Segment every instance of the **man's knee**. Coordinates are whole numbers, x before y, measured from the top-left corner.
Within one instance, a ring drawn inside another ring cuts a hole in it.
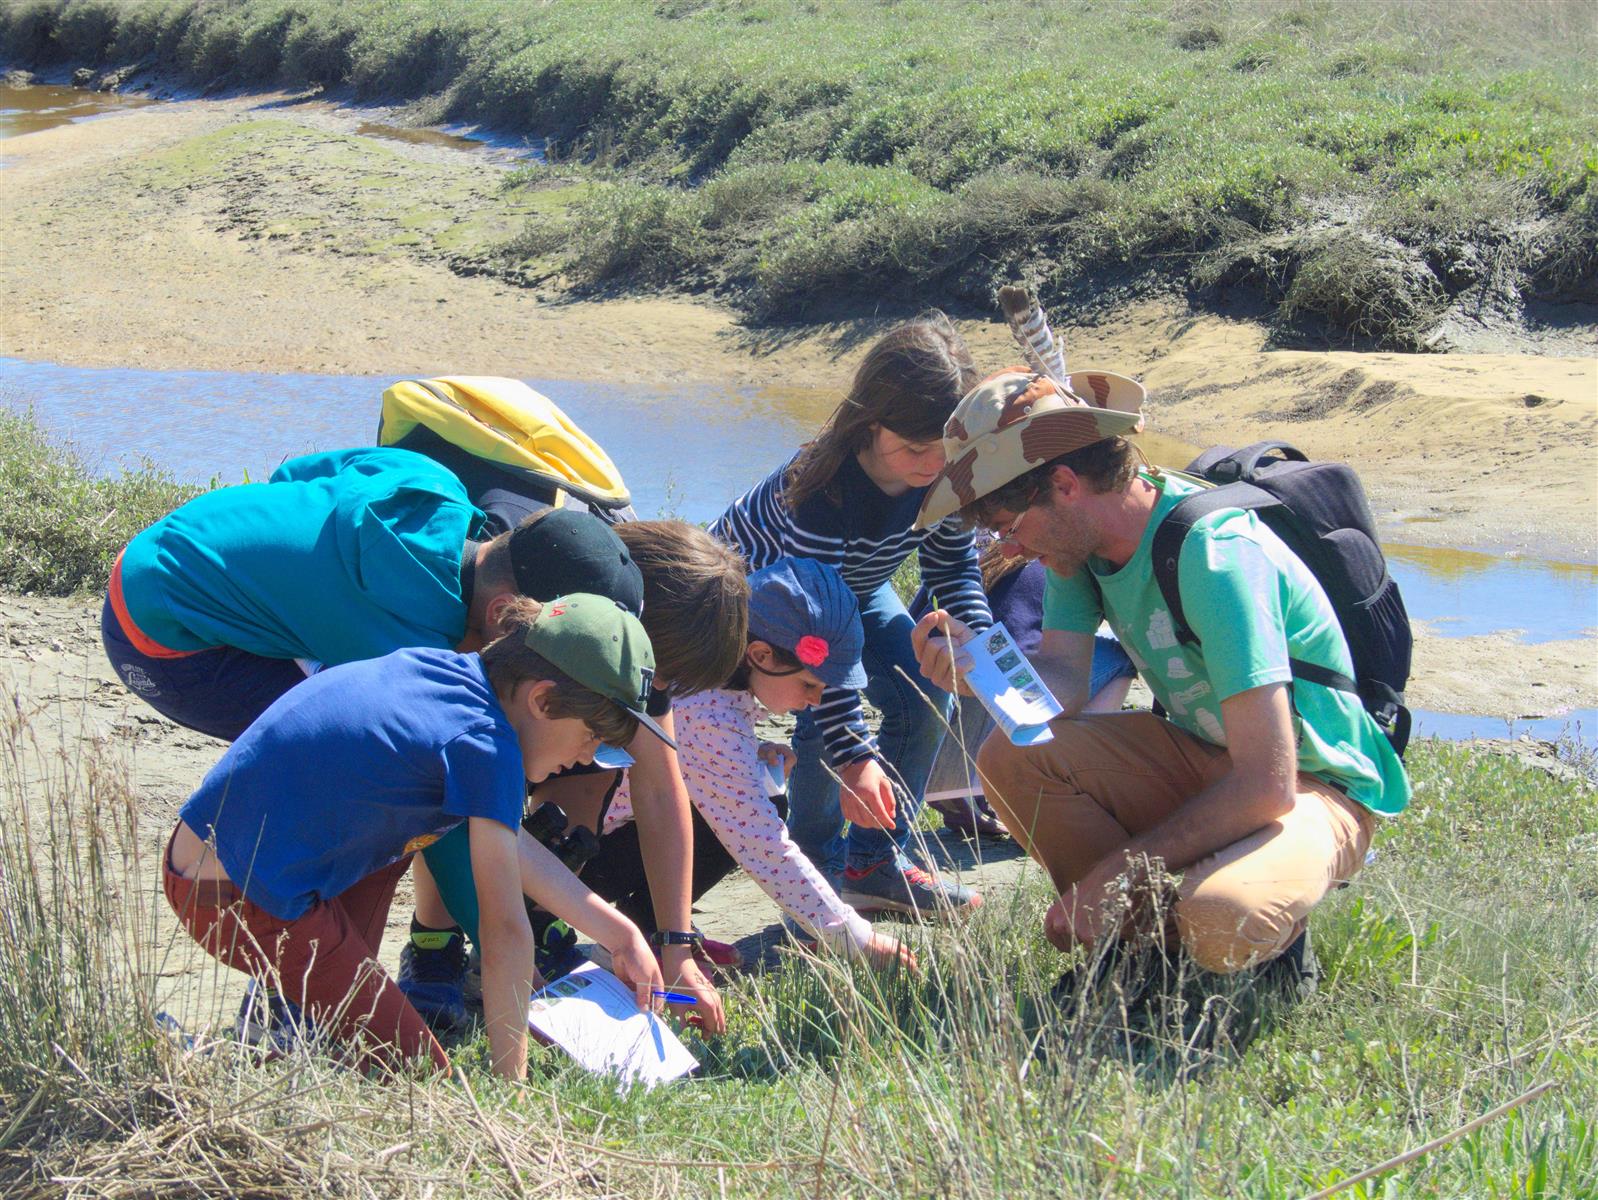
[[[1229,974],[1244,970],[1277,956],[1291,943],[1298,931],[1298,922],[1291,912],[1278,906],[1263,906],[1244,895],[1208,894],[1186,898],[1176,905],[1174,915],[1183,946],[1189,957],[1202,969],[1219,974]]]
[[[1025,756],[1026,749],[1014,746],[1002,730],[994,728],[977,751],[976,764],[980,775],[986,783],[988,797],[991,802],[997,793],[1002,795],[1006,790],[1006,785],[1013,777]]]

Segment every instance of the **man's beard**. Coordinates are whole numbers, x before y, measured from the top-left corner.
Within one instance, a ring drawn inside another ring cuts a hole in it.
[[[1080,571],[1095,551],[1100,539],[1098,531],[1081,522],[1069,521],[1054,517],[1047,526],[1048,546],[1037,556],[1049,569],[1065,579]]]

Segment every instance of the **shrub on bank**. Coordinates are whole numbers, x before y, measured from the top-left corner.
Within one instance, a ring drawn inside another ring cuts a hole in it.
[[[584,285],[714,288],[765,316],[795,314],[820,300],[964,300],[987,308],[994,284],[1019,271],[1040,287],[1047,302],[1127,275],[1205,286],[1193,264],[1235,243],[1310,228],[1329,203],[1361,207],[1432,278],[1411,280],[1411,291],[1447,302],[1489,286],[1508,299],[1525,278],[1547,299],[1581,298],[1595,239],[1583,206],[1598,172],[1598,106],[1589,63],[1598,37],[1581,0],[1490,6],[1375,0],[1360,4],[1243,0],[1033,4],[1028,0],[835,0],[827,5],[741,0],[594,0],[533,7],[508,0],[247,0],[219,6],[188,0],[17,0],[0,10],[0,56],[21,63],[143,64],[201,85],[311,84],[351,89],[362,100],[414,100],[429,119],[481,120],[512,133],[547,139],[553,155],[614,182],[572,219],[545,213],[514,247],[558,246],[568,275]],[[1498,272],[1488,283],[1437,273],[1438,232],[1416,216],[1415,196],[1448,187]],[[1426,303],[1399,320],[1376,310],[1385,278],[1377,271],[1373,287],[1310,309],[1332,337],[1360,332],[1390,345],[1411,345]],[[1495,221],[1502,183],[1523,188],[1535,237]],[[754,188],[764,205],[728,222],[723,203]],[[1279,304],[1305,256],[1291,257],[1271,299]],[[1299,293],[1325,293],[1314,271]]]
[[[204,489],[176,482],[169,474],[147,462],[110,478],[95,476],[74,452],[50,441],[31,415],[0,410],[0,585],[10,590],[55,595],[104,589],[116,555],[134,535]]]

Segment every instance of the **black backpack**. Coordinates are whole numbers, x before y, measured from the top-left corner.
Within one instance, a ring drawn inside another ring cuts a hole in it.
[[[1237,508],[1254,511],[1311,571],[1326,592],[1346,637],[1356,674],[1354,679],[1321,665],[1290,658],[1292,676],[1357,695],[1401,756],[1409,741],[1411,718],[1403,697],[1411,667],[1412,636],[1408,614],[1379,545],[1367,498],[1355,472],[1344,463],[1310,462],[1302,452],[1283,442],[1263,441],[1236,452],[1229,447],[1213,447],[1191,462],[1186,472],[1216,485],[1179,500],[1156,529],[1152,544],[1154,574],[1173,620],[1177,637],[1185,644],[1199,644],[1186,621],[1178,588],[1178,559],[1185,536],[1202,517],[1222,509]]]

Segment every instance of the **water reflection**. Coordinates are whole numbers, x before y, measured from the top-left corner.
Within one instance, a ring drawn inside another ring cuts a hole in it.
[[[0,405],[13,410],[31,407],[46,430],[71,441],[93,468],[107,472],[147,459],[190,481],[261,479],[287,456],[373,443],[382,392],[397,376],[355,376],[77,368],[0,358]],[[610,453],[630,485],[639,514],[646,517],[667,514],[707,522],[793,450],[831,409],[826,395],[795,389],[740,389],[701,386],[690,392],[557,380],[530,380],[531,385],[549,396]]]
[[[1439,737],[1451,740],[1482,738],[1509,738],[1528,736],[1547,741],[1570,740],[1590,747],[1598,742],[1598,709],[1571,709],[1565,712],[1546,715],[1533,714],[1512,719],[1417,710],[1413,712],[1413,737]]]
[[[1598,628],[1598,566],[1509,557],[1453,549],[1386,543],[1384,548],[1411,615],[1426,620],[1434,633],[1444,636],[1471,636],[1505,630],[1524,630],[1522,640],[1530,643],[1580,638]]]
[[[0,84],[0,139],[46,130],[58,126],[131,109],[153,103],[150,99],[110,93],[101,93],[60,85],[31,85],[16,86]]]

